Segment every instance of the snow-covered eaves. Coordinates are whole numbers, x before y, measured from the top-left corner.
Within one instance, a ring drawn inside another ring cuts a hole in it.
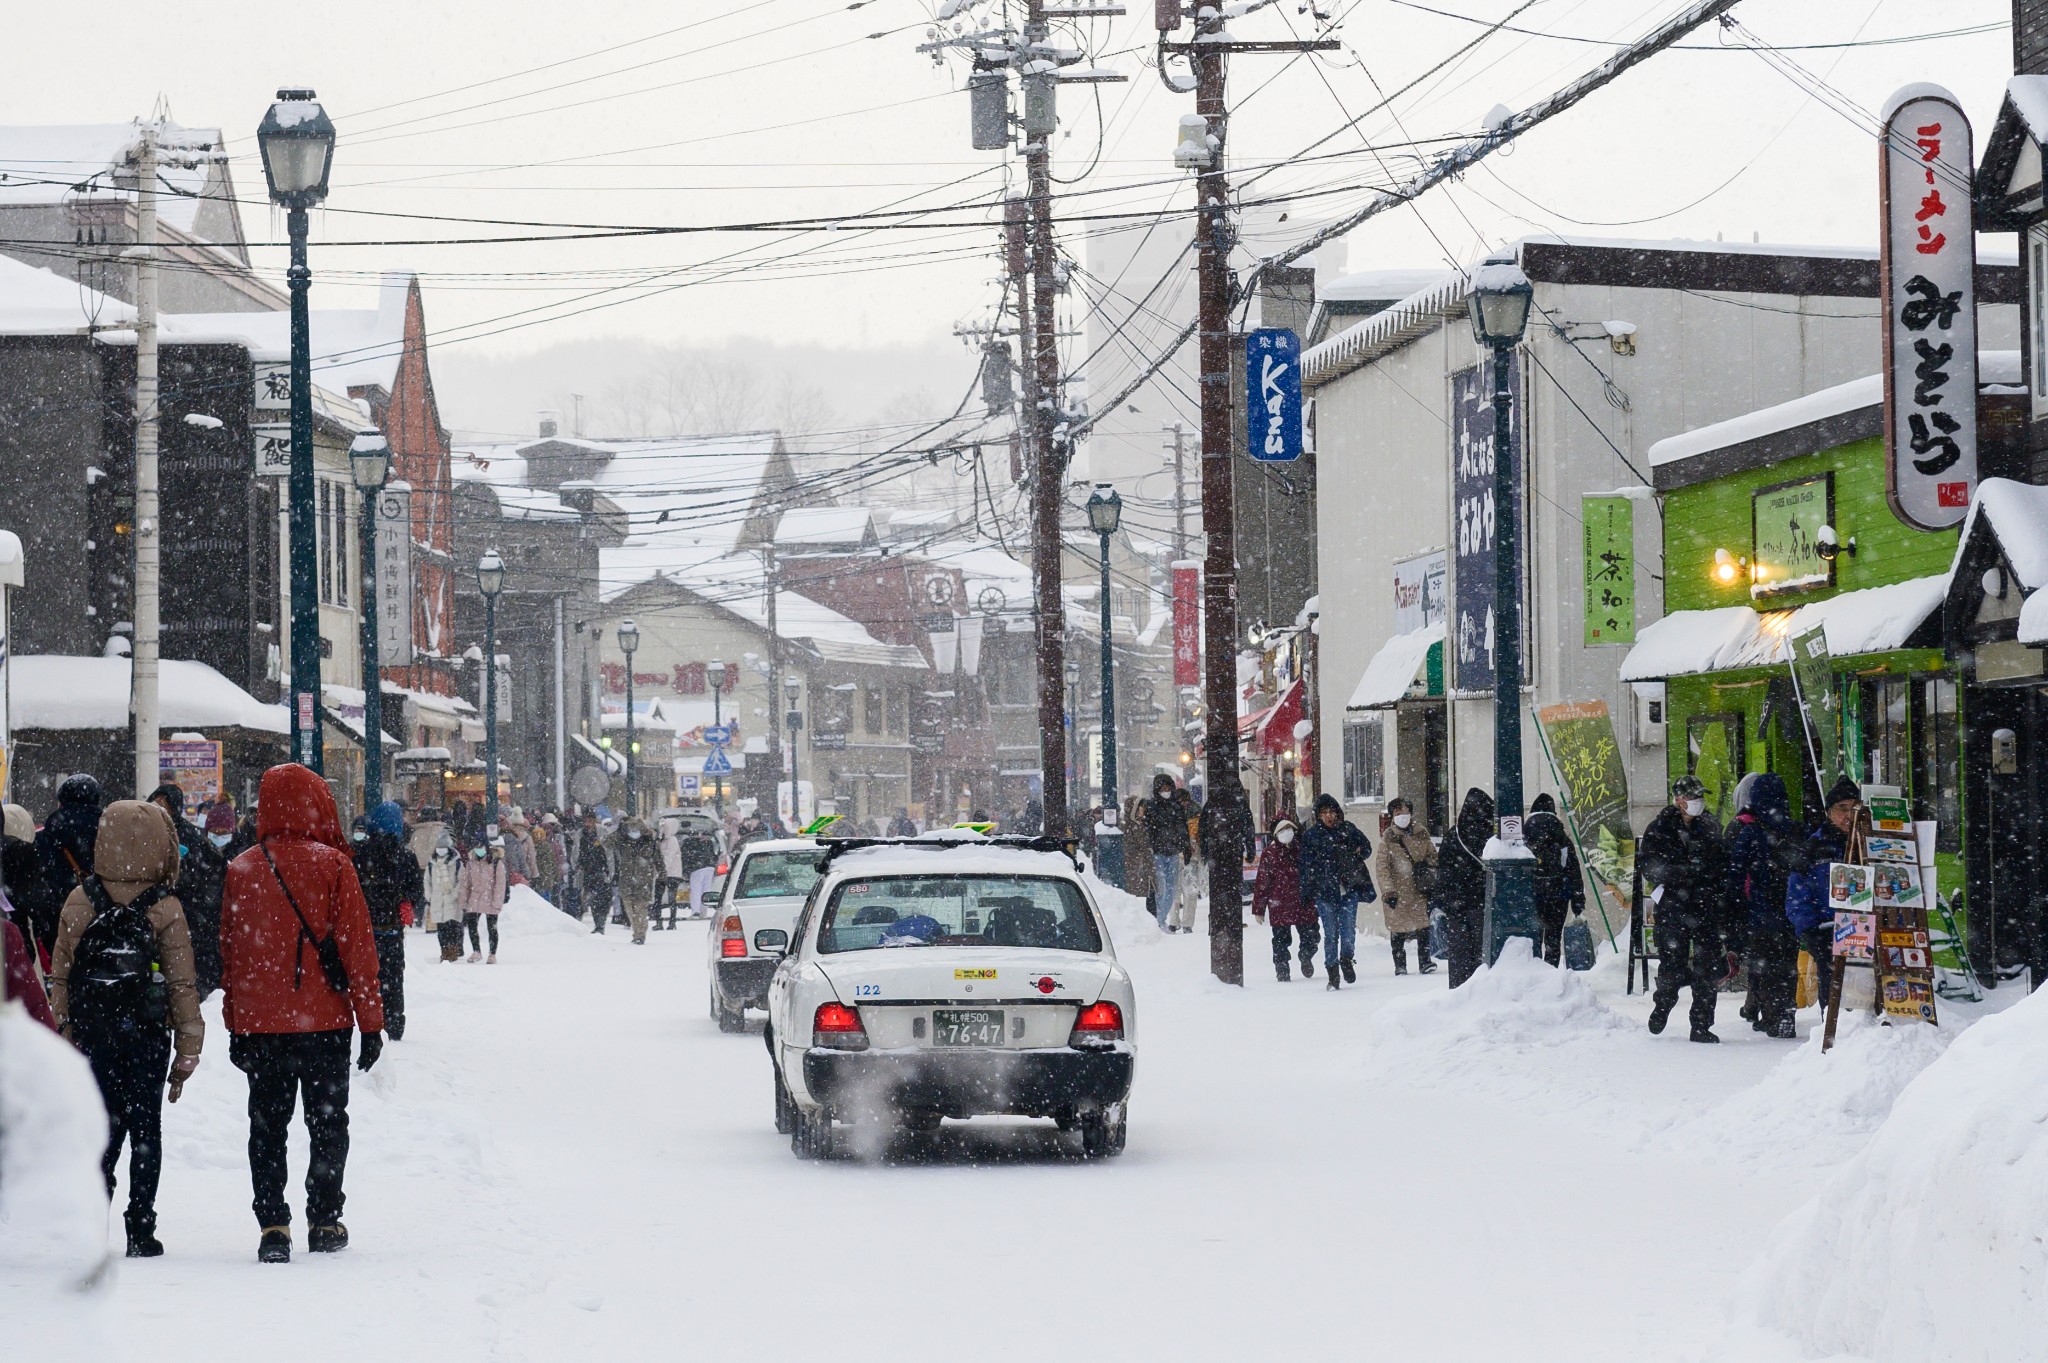
[[[1431,648],[1446,639],[1446,623],[1438,622],[1422,629],[1391,637],[1367,664],[1346,705],[1347,710],[1379,709],[1394,705],[1409,692],[1426,662]]]
[[[1653,442],[1648,453],[1657,492],[1673,490],[1882,434],[1883,376],[1872,374]],[[2020,353],[2015,350],[1979,351],[1979,388],[2002,391],[2022,382]]]
[[[1317,302],[1331,304],[1390,303],[1403,299],[1443,281],[1447,273],[1441,268],[1422,269],[1387,269],[1350,273],[1325,281],[1318,280],[1316,288]]]
[[[1959,569],[1980,519],[1987,524],[2022,587],[2031,594],[2048,585],[2048,488],[2001,478],[1990,478],[1980,483],[1962,526],[1952,573]]]
[[[816,506],[790,509],[781,515],[774,532],[775,544],[801,550],[857,550],[875,545],[871,512],[862,507]]]
[[[1789,641],[1819,625],[1825,628],[1830,656],[1837,658],[1886,652],[1913,646],[1918,639],[1935,646],[1927,630],[1946,594],[1951,575],[1945,573],[1844,593],[1794,609],[1762,612],[1741,606],[1674,612],[1644,628],[1620,666],[1619,679],[1632,682],[1789,664]]]
[[[24,655],[12,658],[9,681],[10,723],[17,729],[82,730],[123,730],[129,727],[132,660],[122,657]],[[210,666],[196,661],[162,659],[159,678],[159,719],[163,729],[241,729],[281,735],[289,731],[285,706],[261,703]]]

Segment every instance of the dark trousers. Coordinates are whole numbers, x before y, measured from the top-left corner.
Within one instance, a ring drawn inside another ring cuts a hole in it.
[[[1824,1009],[1830,1001],[1832,982],[1833,946],[1833,926],[1831,918],[1799,935],[1796,946],[1804,949],[1812,959],[1817,974],[1819,1002]],[[1796,951],[1793,966],[1796,988]]]
[[[1567,915],[1563,904],[1556,905],[1538,904],[1538,913],[1540,928],[1540,939],[1537,945],[1540,957],[1551,966],[1559,965],[1562,952],[1561,942],[1563,929]]]
[[[601,933],[611,919],[613,906],[613,887],[609,882],[587,881],[583,887],[582,902],[587,911],[594,930]]]
[[[463,935],[463,923],[457,919],[449,917],[437,920],[436,931],[443,961],[456,960],[461,954]]]
[[[1391,952],[1396,974],[1405,974],[1407,970],[1406,961],[1406,944],[1413,941],[1417,965],[1421,973],[1432,973],[1435,967],[1428,954],[1429,932],[1427,928],[1418,931],[1390,933]]]
[[[498,915],[492,914],[467,913],[463,918],[471,946],[473,951],[481,951],[482,947],[479,934],[479,919],[487,920],[490,954],[495,955],[499,945]]]
[[[344,1204],[343,1179],[349,1145],[347,1110],[352,1032],[346,1029],[313,1033],[251,1034],[237,1039],[242,1056],[237,1062],[249,1076],[249,1152],[256,1219],[261,1227],[290,1226],[292,1217],[286,1198],[288,1129],[302,1092],[311,1152],[306,1180],[306,1214],[310,1225],[337,1225]]]
[[[1656,932],[1659,960],[1653,997],[1656,1007],[1667,1011],[1675,1007],[1681,990],[1689,987],[1692,995],[1689,1018],[1693,1031],[1710,1030],[1714,1022],[1720,981],[1727,968],[1719,934],[1686,923],[1658,923]]]
[[[162,1153],[162,1105],[171,1052],[171,1033],[158,1027],[104,1038],[80,1038],[108,1114],[109,1135],[101,1166],[110,1198],[124,1140],[130,1149],[128,1219],[148,1229],[154,1226],[154,1204],[160,1180]]]
[[[1793,1016],[1796,1003],[1798,939],[1794,929],[1781,915],[1775,922],[1762,924],[1752,922],[1749,953],[1750,975],[1760,1022],[1767,1028]]]
[[[1481,960],[1483,929],[1483,909],[1476,906],[1469,909],[1459,908],[1447,909],[1445,922],[1447,947],[1448,986],[1454,989],[1466,981],[1479,967]]]
[[[1294,951],[1294,939],[1298,935],[1298,955],[1303,964],[1311,962],[1320,943],[1320,929],[1318,923],[1308,923],[1297,927],[1275,924],[1271,927],[1273,959],[1276,972],[1281,979],[1289,978],[1290,958]]]
[[[373,935],[378,961],[379,987],[388,1038],[395,1040],[402,1038],[405,1027],[404,983],[405,955],[403,928],[378,929]]]

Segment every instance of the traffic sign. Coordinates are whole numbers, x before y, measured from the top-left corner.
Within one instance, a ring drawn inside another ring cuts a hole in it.
[[[719,747],[712,750],[703,763],[702,772],[707,775],[728,774],[734,770],[723,748]]]
[[[732,739],[732,730],[730,724],[721,724],[706,725],[703,731],[703,738],[709,744],[716,747],[726,746]]]

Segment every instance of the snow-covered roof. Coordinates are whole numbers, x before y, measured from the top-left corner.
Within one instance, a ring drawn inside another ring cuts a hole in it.
[[[132,661],[125,657],[90,657],[23,654],[12,659],[9,682],[10,722],[17,728],[63,730],[120,730],[129,727]],[[160,661],[159,718],[163,729],[202,729],[237,728],[281,734],[289,731],[285,706],[260,702],[208,665],[196,661],[165,659]]]
[[[115,327],[132,326],[136,315],[133,306],[52,272],[6,256],[0,256],[0,335],[68,335],[84,331],[88,326]]]
[[[984,613],[1019,614],[1033,610],[1034,584],[1030,567],[997,545],[988,541],[958,540],[931,545],[924,554],[929,561],[958,568],[963,578],[965,608]]]
[[[1963,524],[1952,572],[1958,567],[1980,516],[1988,523],[2015,574],[2029,594],[2048,584],[2048,488],[1993,477],[1980,483]]]
[[[2048,143],[2048,75],[2014,75],[2007,83],[2006,97],[2023,124],[2029,136],[2038,144]]]
[[[861,546],[871,540],[872,516],[866,509],[854,507],[818,506],[791,509],[783,513],[774,532],[775,541],[780,546],[811,548]]]
[[[374,309],[312,309],[310,318],[314,383],[343,393],[354,387],[376,386],[392,392],[403,349],[407,300],[414,276],[403,271],[383,274]],[[275,361],[289,359],[289,313],[284,311],[163,314],[160,333],[164,340],[191,343],[216,342],[245,345],[253,359]]]
[[[1882,374],[1873,374],[1655,441],[1647,454],[1654,468],[1858,411],[1881,408],[1883,399]],[[2017,350],[1984,350],[1979,352],[1979,386],[2012,385],[2023,382],[2020,354]]]
[[[1845,593],[1793,609],[1761,612],[1742,606],[1675,612],[1644,628],[1620,666],[1620,680],[1640,681],[1789,663],[1789,641],[1819,625],[1825,628],[1830,656],[1843,657],[1901,649],[1942,605],[1951,575],[1945,573]]]
[[[1367,664],[1346,706],[1347,710],[1382,708],[1393,705],[1408,693],[1425,663],[1431,648],[1447,637],[1446,623],[1439,621],[1414,631],[1394,636],[1385,643]]]
[[[1447,272],[1440,268],[1420,269],[1385,269],[1351,273],[1325,281],[1317,280],[1317,301],[1331,303],[1380,302],[1404,299],[1447,279]]]
[[[57,205],[78,197],[129,200],[134,197],[132,172],[126,166],[128,155],[140,143],[141,121],[123,123],[37,126],[19,125],[0,126],[0,207]],[[175,153],[166,153],[159,170],[159,182],[168,191],[157,194],[158,220],[182,233],[193,232],[209,170],[207,164],[181,165]],[[161,143],[175,149],[219,150],[223,143],[219,128],[187,128],[166,124]]]

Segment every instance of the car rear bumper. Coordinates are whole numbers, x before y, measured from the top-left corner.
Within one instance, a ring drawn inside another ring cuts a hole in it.
[[[1129,1051],[1036,1050],[1008,1052],[997,1050],[844,1052],[813,1049],[803,1055],[804,1086],[815,1101],[844,1111],[865,1108],[936,1111],[955,1116],[990,1115],[1056,1116],[1080,1107],[1105,1106],[1126,1100],[1132,1084],[1135,1058]]]
[[[731,1006],[766,1007],[768,986],[777,963],[777,958],[736,958],[731,960],[721,959],[715,963],[717,987],[722,998]]]

